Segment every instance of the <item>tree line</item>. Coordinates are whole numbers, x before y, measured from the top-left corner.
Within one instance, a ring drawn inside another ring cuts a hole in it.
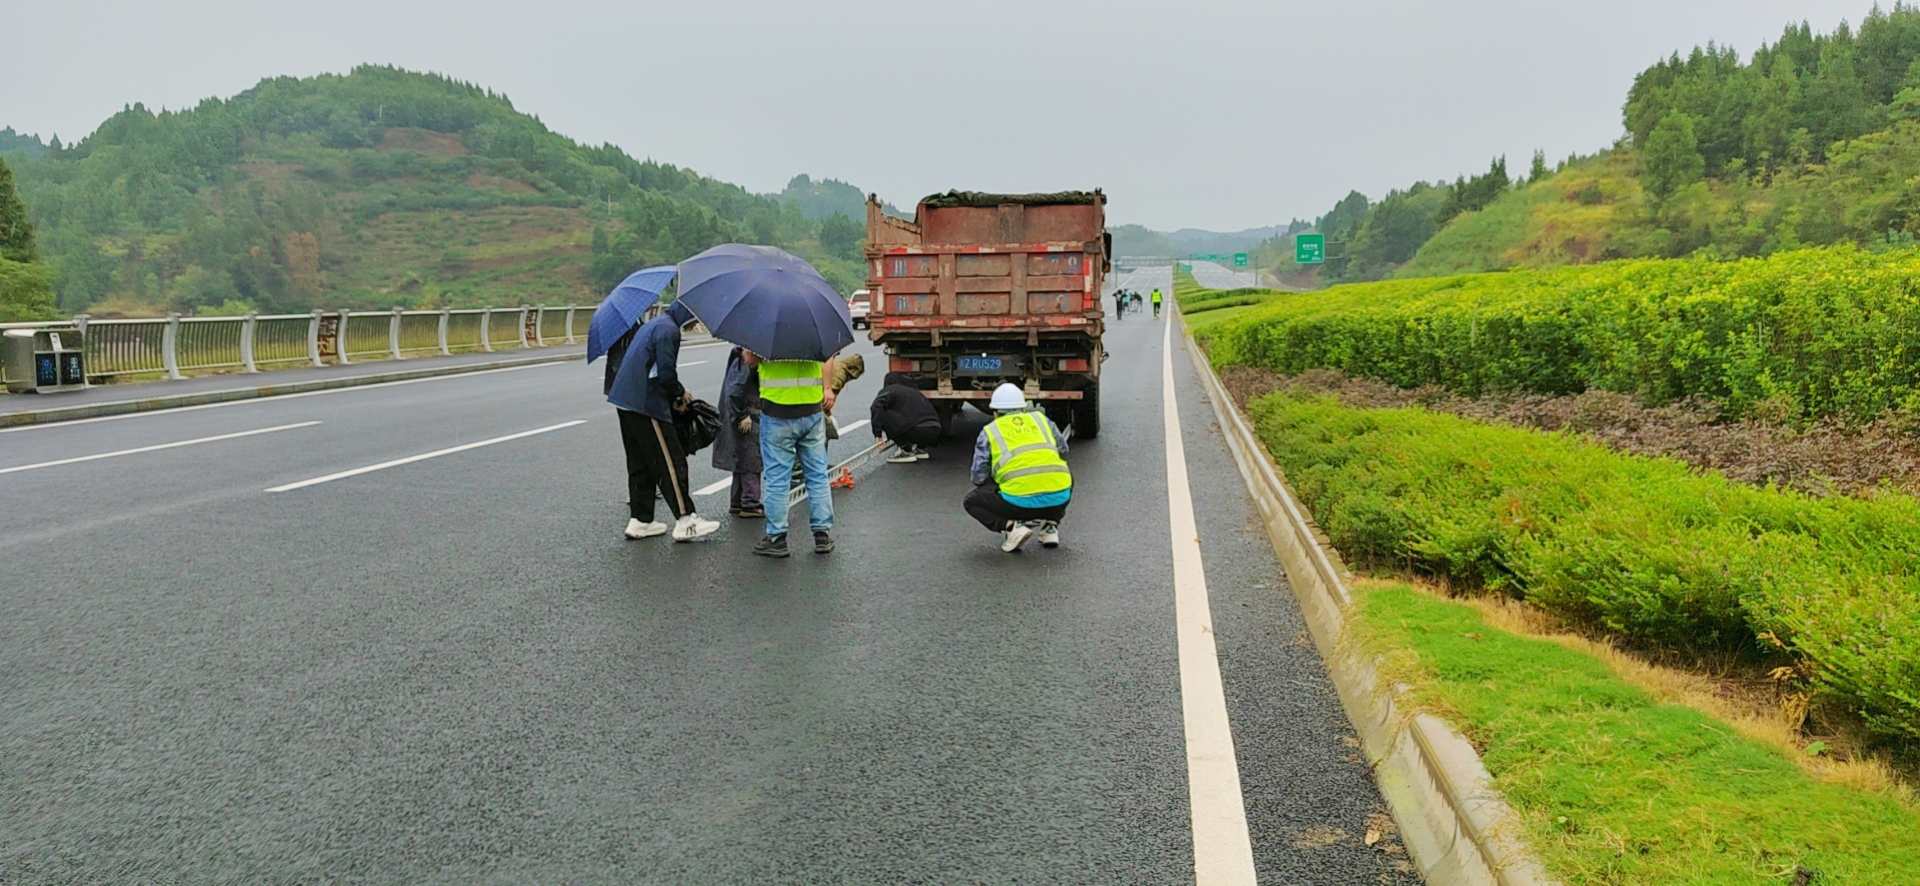
[[[271,78],[229,99],[209,98],[189,109],[156,111],[130,104],[76,144],[60,145],[8,132],[0,135],[0,153],[18,169],[22,195],[38,228],[59,310],[81,311],[109,296],[128,303],[190,311],[222,307],[299,311],[321,305],[385,306],[428,298],[458,301],[479,276],[450,255],[441,272],[445,293],[358,291],[339,281],[362,278],[365,264],[396,261],[394,244],[373,243],[364,230],[371,220],[396,212],[461,218],[470,213],[532,206],[558,210],[592,228],[586,256],[564,274],[602,292],[634,268],[677,260],[721,241],[750,240],[799,250],[847,288],[857,282],[860,226],[811,217],[799,206],[665,163],[634,158],[613,145],[581,145],[516,109],[508,97],[472,83],[393,67],[362,65],[343,75]],[[475,252],[491,247],[485,240],[462,244]]]
[[[1592,158],[1572,157],[1551,167],[1537,151],[1524,177],[1509,178],[1504,158],[1496,158],[1485,173],[1448,182],[1418,182],[1373,201],[1356,190],[1312,223],[1328,239],[1329,261],[1321,277],[1329,281],[1379,279],[1413,258],[1442,228],[1572,164],[1626,159],[1643,199],[1633,199],[1625,229],[1609,232],[1605,249],[1589,258],[1706,254],[1726,256],[1757,255],[1803,245],[1849,241],[1871,246],[1911,244],[1920,236],[1920,201],[1906,184],[1920,158],[1920,7],[1899,1],[1890,8],[1875,7],[1856,28],[1842,22],[1832,33],[1817,33],[1805,22],[1787,26],[1778,41],[1760,46],[1745,60],[1732,48],[1711,43],[1658,61],[1635,77],[1622,109],[1623,140]],[[1290,263],[1290,237],[1262,251]],[[1602,202],[1600,192],[1567,195],[1583,203]]]

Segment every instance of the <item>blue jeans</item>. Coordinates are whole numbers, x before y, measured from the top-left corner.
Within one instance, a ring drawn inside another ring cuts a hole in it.
[[[817,413],[801,418],[789,419],[763,414],[759,436],[763,463],[762,480],[762,502],[766,512],[766,532],[770,537],[788,532],[788,505],[793,467],[797,455],[805,479],[811,530],[826,531],[832,528],[832,504],[826,453],[825,416]]]

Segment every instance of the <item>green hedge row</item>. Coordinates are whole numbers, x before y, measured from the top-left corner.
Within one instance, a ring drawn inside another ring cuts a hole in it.
[[[1646,260],[1544,270],[1399,280],[1336,287],[1321,293],[1283,299],[1207,331],[1206,342],[1217,365],[1252,364],[1288,374],[1312,368],[1332,368],[1405,386],[1436,384],[1469,395],[1500,391],[1563,394],[1594,388],[1634,394],[1656,403],[1697,396],[1716,401],[1737,417],[1764,403],[1797,416],[1869,420],[1893,409],[1920,410],[1920,250],[1871,253],[1845,246],[1795,251],[1742,261]]]
[[[1407,567],[1462,583],[1501,589],[1576,621],[1604,626],[1631,639],[1687,649],[1775,646],[1805,664],[1817,689],[1858,711],[1877,733],[1912,740],[1920,736],[1920,503],[1904,495],[1820,498],[1743,486],[1714,475],[1697,475],[1677,461],[1622,455],[1575,437],[1485,424],[1417,409],[1374,410],[1345,407],[1330,399],[1278,393],[1255,401],[1251,411],[1262,439],[1337,548],[1359,561]]]

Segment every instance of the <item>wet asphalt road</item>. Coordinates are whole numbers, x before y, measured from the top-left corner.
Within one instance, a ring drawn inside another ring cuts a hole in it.
[[[556,366],[0,434],[0,468],[254,431],[234,438],[0,475],[0,794],[0,881],[742,882],[1189,882],[1193,864],[1169,551],[1159,323],[1136,314],[1112,327],[1101,438],[1074,444],[1075,496],[1061,549],[1008,556],[960,510],[975,414],[929,463],[861,465],[856,489],[836,493],[838,553],[770,563],[747,555],[760,525],[736,521],[707,544],[622,540],[624,486],[615,417],[598,395],[598,367]],[[1175,376],[1191,486],[1255,862],[1266,883],[1402,883],[1394,841],[1363,845],[1384,810],[1175,334]],[[536,429],[541,433],[278,494],[268,488]],[[724,349],[685,350],[682,371],[698,394],[717,390]],[[862,344],[875,371],[843,394],[842,424],[863,419],[884,359]],[[1121,284],[1172,290],[1164,268]],[[872,440],[863,428],[835,447],[836,461]],[[700,454],[694,488],[722,478]],[[722,513],[723,490],[701,499]]]

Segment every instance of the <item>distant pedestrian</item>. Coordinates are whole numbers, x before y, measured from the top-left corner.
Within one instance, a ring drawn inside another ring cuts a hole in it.
[[[1159,318],[1162,305],[1162,294],[1160,289],[1156,287],[1151,294],[1151,303],[1154,318]]]
[[[758,436],[759,392],[757,357],[739,346],[729,353],[719,406],[720,432],[715,441],[712,457],[712,466],[732,474],[729,513],[736,518],[762,518],[765,514],[761,501],[761,472],[763,467]]]
[[[927,448],[937,444],[943,433],[943,424],[937,411],[929,399],[902,374],[889,373],[870,407],[871,428],[876,438],[890,440],[899,450],[886,461],[901,464],[930,459]]]
[[[835,549],[831,533],[833,513],[825,446],[825,423],[836,399],[830,387],[834,360],[821,361],[803,360],[762,360],[759,364],[760,400],[760,441],[763,464],[762,492],[767,532],[753,550],[756,555],[780,558],[790,556],[787,515],[791,478],[797,460],[803,475],[815,552],[823,555]]]
[[[671,530],[677,543],[706,537],[718,529],[720,524],[698,516],[689,488],[688,463],[674,419],[674,412],[683,408],[688,395],[676,374],[683,329],[695,323],[692,313],[677,301],[622,340],[629,342],[609,364],[610,383],[606,387],[607,398],[617,409],[627,462],[630,516],[624,535],[637,540],[668,533],[666,524],[653,521],[656,494],[665,501],[677,520]]]
[[[1059,524],[1072,497],[1072,476],[1065,459],[1068,449],[1067,437],[1044,413],[1029,406],[1019,386],[1003,383],[993,394],[989,405],[996,415],[977,438],[970,472],[974,487],[962,504],[967,513],[990,530],[1003,533],[1002,552],[1015,553],[1036,533],[1043,547],[1054,548],[1060,544]]]
[[[1116,319],[1124,318],[1126,302],[1126,291],[1123,289],[1117,289],[1114,294],[1115,308],[1115,315]]]

